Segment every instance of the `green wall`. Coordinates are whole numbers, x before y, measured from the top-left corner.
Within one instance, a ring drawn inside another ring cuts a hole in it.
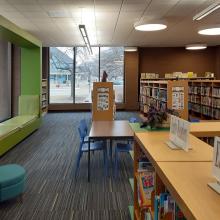
[[[42,52],[42,48],[40,47],[35,47],[33,48],[21,48],[21,95],[40,95],[41,93],[41,68]]]

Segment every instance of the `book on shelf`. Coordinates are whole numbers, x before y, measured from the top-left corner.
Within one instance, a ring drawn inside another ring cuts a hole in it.
[[[144,220],[153,220],[151,216],[151,213],[148,211],[145,212]]]
[[[212,91],[212,95],[213,97],[217,97],[220,98],[220,88],[216,87],[214,87]]]
[[[161,220],[169,217],[170,220],[186,220],[186,217],[185,219],[184,215],[180,209],[177,204],[169,193],[170,192],[164,192],[166,193],[162,193],[159,195],[155,196],[154,205],[154,220]]]

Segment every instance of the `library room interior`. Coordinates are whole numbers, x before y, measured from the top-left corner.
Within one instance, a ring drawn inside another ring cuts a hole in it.
[[[0,220],[220,220],[220,215],[220,21],[220,1],[209,0],[0,0]]]

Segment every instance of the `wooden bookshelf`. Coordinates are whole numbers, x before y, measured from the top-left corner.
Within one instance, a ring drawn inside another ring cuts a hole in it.
[[[220,80],[212,80],[208,78],[201,79],[197,78],[198,79],[193,79],[181,80],[183,79],[175,80],[145,80],[141,79],[140,84],[140,110],[143,115],[147,112],[149,108],[149,104],[154,101],[158,109],[167,109],[165,108],[173,109],[174,98],[175,98],[174,92],[174,88],[183,88],[184,93],[183,98],[183,105],[181,110],[176,109],[179,113],[180,117],[187,120],[193,118],[201,120],[216,120],[220,119]]]
[[[186,200],[186,194],[181,194],[185,190],[183,189],[180,194],[178,190],[176,191],[175,180],[178,174],[182,181],[187,178],[187,169],[193,172],[195,171],[191,170],[189,165],[186,169],[186,175],[181,169],[178,173],[178,168],[175,168],[177,164],[187,164],[211,163],[213,155],[213,148],[196,137],[197,133],[202,131],[204,135],[211,130],[216,129],[218,123],[219,127],[219,122],[204,122],[206,125],[202,126],[200,130],[198,130],[199,124],[191,129],[192,134],[190,134],[190,146],[193,148],[187,152],[179,150],[173,150],[168,147],[165,143],[169,136],[169,132],[163,131],[147,132],[143,132],[135,133],[134,158],[134,209],[136,214],[134,214],[134,219],[138,219],[142,220],[147,212],[151,215],[151,219],[155,219],[154,218],[155,209],[154,211],[155,196],[158,196],[165,192],[169,192],[172,197],[184,214],[187,219],[198,219],[196,218],[189,218],[196,215],[195,213],[190,213],[192,203],[194,202],[185,204],[179,196],[185,196]],[[151,201],[148,205],[148,208],[142,209],[138,202],[138,193],[142,193],[138,186],[139,182],[137,173],[138,167],[138,162],[143,156],[146,157],[155,169],[155,182],[154,190],[151,195]],[[175,170],[175,174],[171,170],[171,176],[164,176],[164,171],[161,172],[159,165],[161,161],[164,164],[169,164],[170,169]],[[167,213],[164,217],[159,220],[172,220],[172,216],[171,213]],[[205,189],[210,191],[207,185],[201,186]],[[190,192],[190,187],[188,193],[194,194],[194,191]],[[181,188],[180,180],[177,185]],[[172,175],[172,184],[170,184],[170,179]],[[210,195],[213,194],[214,197],[215,192],[211,192]],[[211,177],[211,168],[209,174]],[[204,206],[206,202],[202,202]],[[210,123],[211,127],[207,126]],[[193,175],[189,175],[193,178],[194,179]],[[215,123],[215,126],[211,125]],[[207,174],[203,175],[207,177]],[[195,202],[198,201],[195,198]],[[201,133],[198,134],[201,136]],[[201,177],[198,177],[197,180]],[[193,196],[190,197],[193,199]]]
[[[48,111],[48,83],[47,79],[42,79],[42,87],[41,104],[42,116],[44,116]]]
[[[170,80],[166,81],[166,80],[153,81],[149,80],[151,81],[146,81],[142,82],[141,80],[140,91],[140,109],[141,113],[146,114],[148,111],[151,102],[154,102],[157,108],[161,110],[164,110],[168,108],[171,109],[175,109],[179,114],[181,118],[188,120],[188,82],[185,80],[172,81]],[[179,99],[175,99],[178,95]],[[174,104],[177,103],[176,107],[175,108]]]
[[[201,119],[220,119],[220,80],[199,80],[195,81],[189,81],[189,112],[191,116],[197,117]]]

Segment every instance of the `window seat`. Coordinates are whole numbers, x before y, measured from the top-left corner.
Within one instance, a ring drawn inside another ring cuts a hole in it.
[[[39,96],[35,95],[25,95],[19,97],[19,115],[10,119],[0,123],[0,156],[1,156],[33,132],[40,127],[41,122],[41,118],[39,112]]]

